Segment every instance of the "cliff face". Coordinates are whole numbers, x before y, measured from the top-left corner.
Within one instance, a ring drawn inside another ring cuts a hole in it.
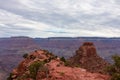
[[[65,66],[63,61],[59,60],[61,59],[57,57],[47,51],[43,50],[38,50],[34,52],[29,55],[27,55],[27,57],[19,64],[17,68],[13,70],[9,78],[7,79],[10,80],[109,80],[110,77],[107,75],[103,75],[99,73],[93,73],[89,72],[84,69],[75,67],[71,67]]]
[[[105,67],[109,65],[107,62],[97,55],[96,49],[93,43],[89,42],[86,42],[76,51],[76,55],[71,58],[71,62],[76,65],[77,64],[81,65],[79,66],[86,69],[91,72],[105,73],[104,68],[105,70]]]

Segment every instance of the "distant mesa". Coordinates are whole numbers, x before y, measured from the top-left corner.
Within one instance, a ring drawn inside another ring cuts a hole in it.
[[[31,37],[23,36],[13,36],[9,38],[18,39],[23,39],[21,38],[25,39],[26,37],[26,39]]]

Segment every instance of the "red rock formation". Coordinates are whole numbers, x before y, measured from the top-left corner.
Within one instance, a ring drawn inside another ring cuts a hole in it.
[[[92,73],[88,72],[84,69],[75,67],[74,68],[70,67],[67,67],[63,65],[61,63],[61,61],[53,60],[51,62],[47,64],[48,66],[46,67],[48,67],[50,71],[50,75],[48,75],[52,77],[48,77],[48,80],[109,80],[109,76],[100,74],[98,73]],[[56,66],[59,65],[60,63],[61,65],[60,66]],[[47,80],[47,78],[43,79],[46,80]],[[39,78],[38,80],[40,80]],[[39,77],[39,74],[38,75]]]
[[[34,80],[33,77],[37,80],[109,80],[110,77],[107,75],[103,75],[99,73],[91,73],[85,70],[85,69],[74,67],[68,67],[64,65],[64,62],[60,61],[60,59],[55,57],[55,56],[48,52],[44,50],[39,50],[37,51],[36,51],[32,53],[25,59],[21,62],[17,68],[13,70],[12,75],[12,80],[18,80],[16,79],[23,80]],[[40,66],[36,74],[36,75],[33,76],[32,73],[30,73],[29,67],[34,63],[37,61],[40,62],[47,62],[42,66]],[[33,58],[29,57],[32,56],[31,55],[35,57]]]
[[[97,55],[96,49],[93,43],[89,42],[85,42],[76,52],[76,55],[75,56],[71,58],[72,63],[75,64],[79,64],[80,66],[81,67],[86,69],[91,72],[94,72],[105,73],[104,68],[105,70],[105,67],[109,65],[107,62]]]

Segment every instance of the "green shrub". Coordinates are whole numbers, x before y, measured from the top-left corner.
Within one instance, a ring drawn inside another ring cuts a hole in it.
[[[116,55],[112,57],[114,61],[114,64],[110,66],[107,67],[107,69],[108,73],[112,76],[111,80],[120,80],[120,56]]]
[[[33,59],[33,61],[36,57],[34,55],[30,55],[30,59]]]
[[[40,74],[40,79],[48,78],[49,71],[48,67],[42,66],[39,68],[39,73],[41,73],[41,72],[45,74],[41,75]]]
[[[79,68],[80,66],[80,64],[77,64],[74,66]]]
[[[55,58],[58,58],[58,56],[55,56]]]
[[[9,76],[7,79],[8,80],[13,80],[12,77],[13,74],[11,72]]]
[[[66,62],[65,58],[63,57],[61,57],[60,60],[64,62]]]
[[[29,78],[29,75],[23,74],[25,75],[18,76],[17,79],[18,80],[23,80]]]
[[[54,56],[52,52],[50,52],[48,53],[52,56]]]
[[[116,72],[114,65],[110,65],[112,66],[109,66],[106,68],[109,74],[112,75]]]
[[[65,66],[69,66],[70,64],[69,60],[68,62],[67,60],[64,64]]]
[[[36,79],[36,76],[39,69],[41,67],[45,64],[44,63],[43,61],[37,61],[35,62],[29,66],[30,76],[31,78]]]
[[[50,56],[48,59],[48,63],[49,62],[52,60]]]
[[[52,56],[51,58],[52,60],[57,58],[55,57],[57,56]]]
[[[64,63],[65,66],[74,67],[75,66],[76,67],[80,67],[80,65],[79,64],[75,65],[74,63],[74,65],[68,60],[67,59]]]
[[[42,72],[43,71],[44,72],[48,72],[49,74],[49,72],[48,68],[44,66],[40,66],[39,71]]]
[[[62,76],[66,74],[64,72],[60,72],[61,77]]]
[[[49,62],[48,59],[46,59],[42,62],[47,63]]]
[[[114,61],[114,65],[118,68],[120,68],[120,56],[115,55],[115,56],[112,57]]]
[[[28,56],[28,54],[26,52],[23,56],[23,58],[27,58]]]
[[[114,73],[112,76],[111,80],[120,80],[120,73]]]

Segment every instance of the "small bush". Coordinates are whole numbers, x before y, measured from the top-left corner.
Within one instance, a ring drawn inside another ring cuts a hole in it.
[[[109,74],[112,75],[116,72],[115,68],[112,64],[111,66],[109,66],[106,68]]]
[[[45,54],[48,55],[49,53],[49,51],[48,50],[44,50]]]
[[[112,57],[114,61],[114,64],[110,66],[107,67],[107,69],[108,73],[112,76],[111,80],[120,80],[120,56],[116,55]]]
[[[39,68],[39,72],[41,73],[45,73],[41,75],[40,74],[40,79],[43,79],[48,77],[49,71],[48,67],[42,66]]]
[[[17,77],[17,80],[24,80],[30,77],[29,76],[29,75],[24,74],[24,75]]]
[[[58,56],[55,56],[55,58],[58,58]]]
[[[48,53],[52,56],[54,56],[52,52]]]
[[[60,64],[55,65],[58,67],[60,67]]]
[[[114,75],[113,73],[111,80],[120,80],[120,73],[115,73]]]
[[[48,59],[46,59],[42,62],[47,63],[49,62]]]
[[[9,76],[7,79],[8,80],[13,80],[12,77],[13,74],[11,72]]]
[[[34,60],[36,57],[34,55],[30,55],[30,59]]]
[[[51,57],[52,60],[57,58],[54,56]]]
[[[62,77],[65,73],[64,72],[60,72],[60,74]]]
[[[35,62],[29,66],[30,76],[31,78],[36,79],[36,76],[39,69],[41,67],[44,65],[44,62],[40,61],[37,61]]]
[[[28,54],[26,52],[23,56],[23,58],[27,58],[28,56]]]
[[[120,56],[115,55],[115,56],[112,57],[114,61],[114,65],[118,68],[120,68]]]
[[[65,58],[63,57],[61,57],[60,60],[64,62],[66,62]]]
[[[70,66],[70,62],[68,61],[67,61],[63,64],[66,66]]]
[[[80,66],[80,64],[77,64],[74,66],[79,68]]]

